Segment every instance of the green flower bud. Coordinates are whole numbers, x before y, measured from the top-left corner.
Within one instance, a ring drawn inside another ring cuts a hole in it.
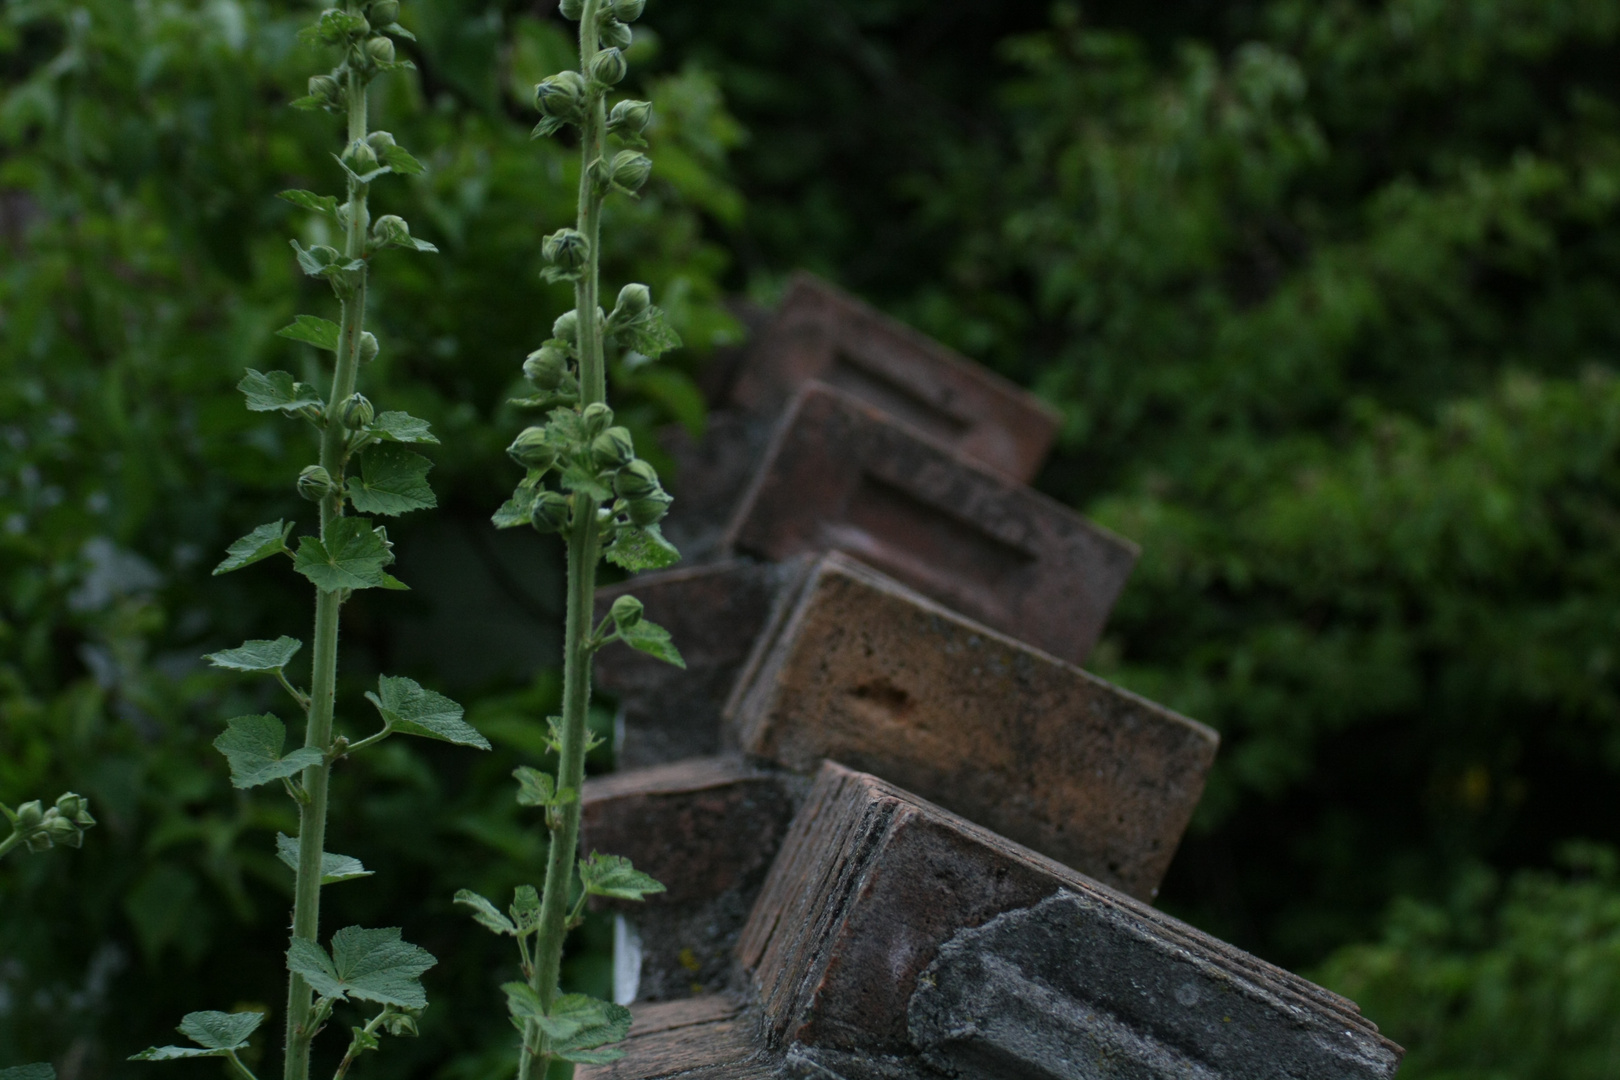
[[[297,488],[302,498],[317,503],[327,495],[336,491],[337,487],[328,471],[324,467],[317,465],[306,466],[300,473],[297,482]]]
[[[627,65],[620,48],[607,48],[600,51],[591,59],[589,67],[592,79],[601,84],[611,86],[621,82],[627,73]]]
[[[82,829],[71,819],[61,816],[54,808],[46,814],[42,830],[53,844],[73,848],[81,848],[83,841]]]
[[[357,392],[345,400],[340,413],[340,417],[344,427],[352,431],[357,431],[371,424],[375,416],[374,408],[366,397]]]
[[[616,626],[621,630],[633,628],[642,621],[644,609],[642,602],[631,596],[619,596],[613,603],[610,609],[610,614]]]
[[[30,852],[37,853],[49,850],[52,846],[52,841],[48,833],[42,827],[26,835],[24,842]]]
[[[395,138],[388,131],[375,131],[368,135],[366,141],[381,157],[384,150],[396,146]]]
[[[374,221],[371,231],[373,243],[377,246],[411,246],[411,239],[409,225],[403,218],[396,215],[385,215]]]
[[[308,95],[321,99],[324,103],[333,104],[338,103],[342,91],[342,87],[338,80],[329,75],[315,75],[308,80]]]
[[[573,344],[577,343],[578,318],[576,309],[570,309],[557,318],[554,322],[552,330],[553,337]]]
[[[607,126],[609,132],[620,136],[631,137],[639,136],[645,129],[651,117],[651,105],[647,102],[627,99],[616,103],[610,113]]]
[[[640,498],[628,500],[627,507],[630,518],[635,525],[643,527],[654,524],[667,515],[669,507],[673,500],[668,494],[661,490]]]
[[[582,17],[584,4],[582,0],[560,0],[559,11],[564,18],[577,21]]]
[[[359,360],[362,365],[368,363],[376,358],[380,350],[378,340],[371,331],[363,331],[360,338]]]
[[[565,271],[573,271],[585,265],[589,255],[589,242],[583,234],[571,228],[564,228],[544,238],[542,246],[543,257],[550,263]]]
[[[614,0],[609,7],[614,18],[626,23],[632,22],[639,18],[645,9],[645,0]]]
[[[599,33],[600,44],[605,47],[612,47],[622,50],[629,47],[633,36],[630,27],[616,19],[609,19],[601,25]]]
[[[523,371],[525,378],[540,390],[551,391],[558,388],[566,372],[567,354],[556,345],[546,345],[528,355],[523,365]]]
[[[616,468],[625,464],[634,459],[634,447],[630,432],[625,427],[615,426],[608,428],[592,440],[591,447],[592,459],[602,468]]]
[[[576,123],[583,119],[587,96],[587,89],[582,76],[576,71],[568,70],[542,80],[535,88],[535,100],[537,108],[546,115],[561,121]]]
[[[383,1027],[389,1035],[397,1037],[417,1037],[419,1033],[415,1016],[409,1013],[390,1013],[383,1019]]]
[[[620,325],[631,322],[643,315],[651,305],[650,289],[644,284],[632,283],[626,285],[620,290],[611,320]]]
[[[544,533],[561,532],[569,527],[571,514],[571,500],[559,492],[547,490],[540,493],[531,512],[531,524],[538,531]]]
[[[531,426],[519,433],[507,450],[508,455],[521,466],[530,469],[547,470],[555,464],[557,457],[557,449],[547,441],[545,428],[538,426]]]
[[[629,462],[615,474],[613,485],[615,492],[618,496],[627,500],[642,498],[662,489],[656,471],[644,460],[637,459]]]
[[[89,798],[68,791],[56,801],[56,809],[63,815],[82,827],[86,828],[94,826],[96,822],[89,810]]]
[[[650,175],[653,162],[646,155],[634,150],[622,150],[614,156],[609,169],[609,177],[611,181],[632,192],[639,191]]]
[[[374,150],[366,142],[357,140],[346,149],[343,155],[343,159],[350,169],[359,174],[364,175],[378,167],[378,159]]]
[[[614,414],[609,406],[601,402],[593,402],[585,407],[581,414],[582,426],[587,438],[593,439],[600,434],[612,424]]]
[[[373,61],[380,64],[388,64],[394,61],[396,53],[393,41],[386,36],[377,36],[368,40],[365,45],[365,50],[369,58]]]
[[[18,806],[17,811],[17,818],[16,827],[19,831],[28,832],[36,830],[42,825],[45,813],[42,803],[38,800],[33,800]]]
[[[373,0],[368,13],[370,21],[375,25],[385,26],[397,22],[400,8],[398,0]]]

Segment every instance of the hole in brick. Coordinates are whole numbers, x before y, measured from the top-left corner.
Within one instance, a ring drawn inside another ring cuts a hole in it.
[[[828,383],[878,407],[899,419],[929,434],[947,441],[954,441],[971,427],[970,419],[919,393],[917,388],[903,384],[865,362],[861,357],[840,350],[836,355],[834,365],[818,377]]]
[[[909,712],[913,704],[911,697],[905,690],[884,679],[860,684],[848,691],[849,695],[858,702],[862,711],[882,713],[887,719],[899,719]]]

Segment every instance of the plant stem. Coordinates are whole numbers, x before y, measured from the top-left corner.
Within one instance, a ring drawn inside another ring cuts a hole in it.
[[[321,883],[331,761],[324,759],[302,773],[302,785],[309,799],[300,806],[299,860],[296,872],[292,936],[315,943],[318,936]],[[362,264],[341,307],[340,343],[321,441],[320,463],[332,477],[343,478],[348,452],[348,434],[339,417],[343,403],[355,390],[366,301],[366,270]],[[342,592],[317,590],[311,685],[304,746],[328,753],[332,740],[339,627]],[[315,1033],[308,1021],[312,1003],[312,989],[301,975],[289,977],[284,1080],[308,1080],[310,1044]],[[364,260],[367,220],[367,188],[348,178],[348,217],[344,256],[350,260]],[[367,126],[366,83],[358,71],[348,73],[348,143],[365,139]],[[343,511],[340,491],[328,494],[319,504],[322,534]],[[346,5],[350,13],[359,13],[353,0]]]
[[[2,858],[17,846],[22,843],[22,831],[13,831],[4,841],[0,841],[0,858]]]
[[[590,645],[593,628],[595,573],[599,555],[600,530],[596,501],[583,493],[575,493],[572,530],[567,538],[567,610],[565,632],[563,722],[556,787],[582,791],[587,738],[586,723],[591,687]],[[582,408],[606,399],[602,336],[597,317],[599,299],[601,196],[592,166],[601,160],[606,122],[605,99],[596,95],[581,126],[581,166],[577,228],[588,240],[587,262],[575,288]],[[569,917],[568,907],[582,810],[577,797],[563,806],[559,821],[551,836],[531,984],[548,1012],[559,990],[560,965]],[[586,0],[580,19],[580,53],[582,73],[589,77],[589,64],[598,51],[598,0]],[[551,1056],[532,1052],[540,1034],[531,1021],[526,1030],[519,1063],[518,1080],[530,1080],[538,1062],[538,1075],[544,1078]]]

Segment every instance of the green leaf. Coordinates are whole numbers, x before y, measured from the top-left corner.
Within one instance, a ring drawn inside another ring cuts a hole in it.
[[[498,934],[517,936],[518,932],[517,926],[496,908],[493,903],[481,895],[466,889],[456,891],[453,902],[469,908],[475,921]]]
[[[526,983],[513,981],[502,985],[502,989],[506,996],[509,1013],[514,1024],[520,1031],[525,1030],[527,1022],[531,1019],[536,1019],[544,1015],[544,1007],[537,992]]]
[[[604,856],[594,852],[587,858],[579,861],[579,871],[583,887],[588,894],[624,900],[641,901],[647,895],[665,892],[665,886],[649,875],[634,869],[629,859],[619,856]]]
[[[226,558],[212,572],[215,576],[242,568],[277,554],[290,553],[285,542],[294,525],[283,520],[256,527],[253,531],[229,545]]]
[[[359,859],[323,851],[321,867],[323,886],[370,876],[375,873],[365,869]],[[297,870],[301,847],[299,839],[277,832],[277,853],[280,860],[292,869]]]
[[[317,993],[331,998],[351,998],[406,1008],[425,1009],[428,1000],[418,978],[438,961],[426,950],[402,941],[399,928],[369,929],[353,926],[338,931],[332,938],[330,955],[316,943],[294,938],[286,956],[289,971],[303,976]]]
[[[323,591],[377,587],[385,585],[383,568],[393,562],[393,556],[387,545],[367,519],[346,516],[334,519],[329,523],[322,538],[302,537],[295,559],[295,569]]]
[[[283,371],[264,373],[249,368],[237,387],[246,396],[246,406],[250,411],[263,412],[277,411],[295,413],[307,408],[323,408],[324,404],[315,387],[295,381],[292,375]]]
[[[430,433],[428,422],[401,411],[389,411],[378,415],[365,429],[365,433],[383,441],[405,443],[429,443],[436,444],[440,441]]]
[[[0,1080],[56,1080],[56,1074],[52,1065],[48,1063],[37,1063],[0,1069]]]
[[[424,166],[402,146],[396,145],[385,148],[381,156],[385,164],[398,174],[405,175],[420,175],[424,170]]]
[[[295,776],[308,766],[319,764],[324,757],[318,748],[301,747],[283,756],[286,740],[285,725],[271,713],[233,718],[227,722],[227,730],[217,737],[213,744],[229,761],[234,787],[245,789]]]
[[[672,642],[669,632],[656,624],[644,619],[632,627],[619,630],[619,639],[631,647],[679,668],[685,668],[685,662]]]
[[[170,1045],[161,1047],[153,1047],[129,1057],[129,1061],[154,1061],[158,1062],[198,1058],[227,1057],[228,1051],[192,1048]]]
[[[643,315],[634,322],[618,331],[621,341],[629,348],[651,359],[679,347],[682,343],[678,335],[669,324],[665,312],[657,306],[650,306]]]
[[[307,315],[297,315],[293,323],[277,331],[278,336],[305,343],[326,351],[337,352],[339,346],[341,330],[338,325],[327,320]]]
[[[631,571],[665,568],[678,562],[681,557],[679,551],[663,535],[658,524],[641,527],[630,525],[619,527],[603,555],[609,562]]]
[[[576,463],[570,463],[561,470],[558,479],[559,486],[570,491],[587,494],[600,503],[609,503],[613,498],[613,492],[601,479],[594,468],[587,469]]]
[[[324,245],[316,245],[308,249],[303,248],[295,239],[289,242],[294,249],[299,265],[307,275],[318,277],[331,277],[337,274],[362,268],[364,264],[361,260],[347,260],[334,248]]]
[[[215,1050],[236,1050],[245,1047],[251,1034],[258,1028],[265,1018],[263,1013],[256,1011],[228,1013],[216,1011],[202,1011],[186,1014],[177,1030],[204,1048]]]
[[[428,459],[393,443],[384,443],[366,450],[362,455],[360,477],[348,480],[347,494],[355,509],[363,513],[372,513],[394,516],[418,509],[436,507],[436,499],[425,478],[433,463]]]
[[[306,190],[294,189],[280,192],[277,197],[300,207],[336,220],[337,216],[338,199],[332,195],[321,196]]]
[[[542,807],[563,806],[577,801],[578,793],[573,787],[556,788],[553,776],[524,765],[514,770],[512,775],[519,781],[519,791],[515,799],[519,805],[531,807]]]
[[[202,657],[216,667],[246,672],[277,672],[282,670],[291,659],[302,647],[302,641],[285,635],[274,640],[249,640],[236,648],[206,655]]]
[[[533,1014],[525,1017],[534,1021],[550,1040],[552,1051],[566,1058],[569,1052],[589,1050],[623,1040],[628,1034],[631,1023],[631,1013],[627,1008],[580,994],[565,994],[555,999],[549,1012]],[[509,1009],[514,996],[509,992]],[[529,1002],[523,1002],[520,1007],[529,1007]]]
[[[401,38],[412,41],[416,40],[415,35],[395,21],[381,28],[383,32]]]
[[[379,693],[365,695],[378,709],[384,720],[395,732],[415,735],[488,750],[492,747],[485,737],[463,720],[464,710],[462,706],[441,694],[425,689],[409,678],[382,676],[379,680]]]
[[[491,519],[496,528],[509,528],[529,524],[535,503],[540,489],[538,484],[531,484],[526,480],[515,489],[513,495],[496,510]]]
[[[332,44],[341,44],[351,36],[358,36],[366,32],[369,25],[364,18],[336,8],[331,8],[323,11],[318,22],[299,31],[299,38],[306,41],[317,40]]]
[[[516,888],[514,895],[514,902],[509,910],[521,933],[526,933],[538,926],[541,906],[541,898],[534,886],[522,885]]]

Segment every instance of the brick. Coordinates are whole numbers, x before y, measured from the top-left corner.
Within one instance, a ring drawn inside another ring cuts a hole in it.
[[[832,1064],[831,1075],[860,1075],[836,1064],[914,1054],[956,1075],[1012,1080],[1190,1077],[1226,1080],[1387,1080],[1402,1055],[1349,1001],[1238,950],[880,779],[828,762],[796,819],[744,931],[738,953],[761,1003],[763,1034],[771,1047]]]
[[[749,766],[740,757],[697,759],[587,779],[582,795],[582,850],[625,856],[668,889],[639,903],[613,902],[603,905],[623,912],[640,931],[642,951],[638,999],[680,998],[719,988],[730,982],[735,942],[794,812],[794,793],[804,786],[792,777]]]
[[[677,1076],[685,1080],[769,1080],[777,1075],[768,1056],[751,1037],[753,1024],[737,1000],[717,994],[693,999],[632,1007],[633,1021],[630,1036],[621,1046],[627,1056],[613,1064],[576,1066],[575,1080],[657,1080]]]
[[[1094,645],[1137,557],[1136,547],[1051,500],[967,461],[844,392],[810,383],[794,402],[728,531],[728,545],[772,561],[825,550],[842,550],[974,619],[1071,662],[1081,662]]]
[[[728,708],[743,750],[807,773],[826,757],[884,778],[1114,887],[1146,900],[1155,894],[1202,791],[1220,739],[1214,731],[968,619],[839,553],[820,560],[762,642]]]
[[[1050,449],[1059,424],[1059,414],[1027,392],[951,350],[809,274],[794,277],[778,309],[752,345],[732,387],[732,401],[757,414],[776,415],[803,385],[813,380],[835,386],[930,435],[967,457],[1022,483],[1031,480]]]
[[[621,646],[611,646],[596,655],[592,670],[598,686],[619,699],[625,734],[618,758],[620,768],[633,768],[719,753],[722,749],[721,711],[739,671],[761,633],[784,586],[803,572],[802,564],[773,565],[734,559],[723,562],[644,575],[598,592],[596,616],[602,618],[618,595],[632,594],[644,603],[647,617],[670,631],[687,664],[685,671]]]

